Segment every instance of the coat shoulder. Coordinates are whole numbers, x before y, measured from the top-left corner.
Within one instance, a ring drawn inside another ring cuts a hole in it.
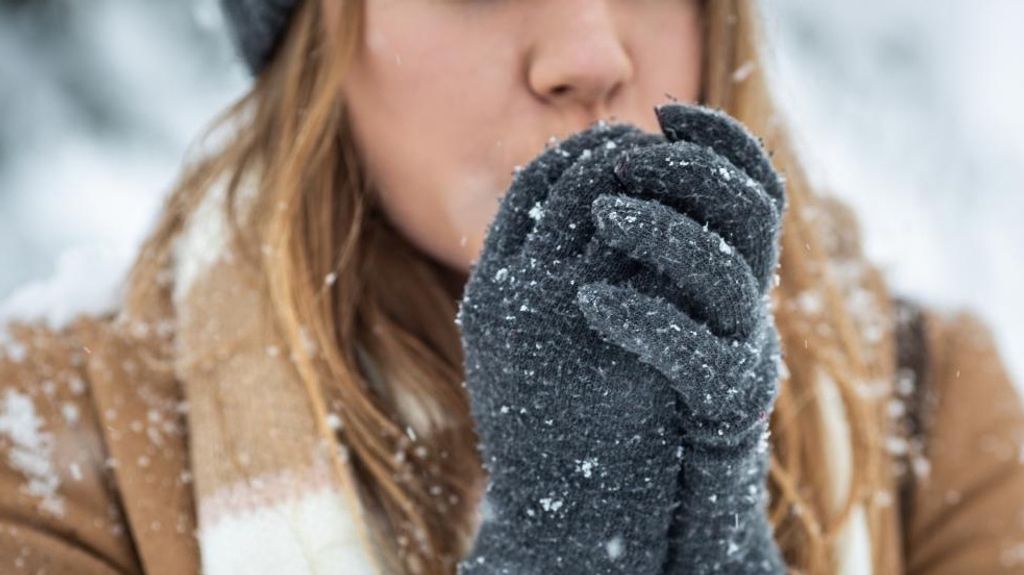
[[[1021,543],[1024,539],[1024,525],[1020,521],[1019,511],[1024,506],[1024,405],[990,327],[973,310],[921,308],[918,332],[923,352],[918,372],[920,429],[923,448],[906,521],[908,572],[936,574],[973,572],[1000,573],[1018,572],[1024,565]]]
[[[32,572],[104,574],[141,572],[125,518],[102,428],[102,419],[95,402],[88,368],[93,336],[102,326],[99,318],[83,318],[59,330],[36,324],[14,324],[7,326],[0,358],[0,555],[4,572]]]

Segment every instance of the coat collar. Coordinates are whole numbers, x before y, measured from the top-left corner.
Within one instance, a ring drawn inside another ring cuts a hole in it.
[[[126,518],[145,573],[155,575],[199,574],[199,553],[195,532],[196,526],[191,476],[189,469],[184,406],[180,388],[169,370],[161,368],[147,352],[151,350],[135,341],[130,341],[113,326],[97,324],[93,329],[87,367],[92,393],[108,453],[107,461],[120,492]]]

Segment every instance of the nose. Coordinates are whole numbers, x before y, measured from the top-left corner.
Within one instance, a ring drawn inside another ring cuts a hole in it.
[[[537,13],[536,40],[533,44],[528,62],[528,80],[531,91],[545,103],[563,109],[582,108],[592,120],[607,115],[611,103],[633,76],[633,65],[618,31],[606,0],[560,0],[556,2],[543,2],[544,8]]]

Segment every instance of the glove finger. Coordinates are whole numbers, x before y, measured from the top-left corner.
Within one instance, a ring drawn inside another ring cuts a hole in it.
[[[592,200],[602,193],[624,192],[623,184],[616,177],[612,168],[615,158],[632,150],[666,142],[662,136],[637,131],[624,134],[609,145],[599,146],[588,153],[581,154],[578,160],[565,170],[558,182],[554,184],[543,203],[532,211],[536,223],[524,242],[522,253],[527,256],[552,260],[564,259],[582,254],[592,236],[594,227],[590,213]]]
[[[783,182],[773,167],[761,141],[752,134],[746,126],[722,111],[702,106],[671,103],[657,106],[655,110],[662,131],[670,141],[684,141],[709,147],[723,156],[758,182],[769,196],[775,200],[778,211],[783,212],[786,202]]]
[[[614,173],[631,195],[647,199],[654,199],[681,212],[719,234],[745,258],[763,292],[767,292],[777,259],[780,217],[770,199],[759,184],[724,158],[706,147],[686,142],[675,142],[649,146],[624,152],[616,161]]]
[[[618,284],[628,280],[633,281],[642,276],[647,279],[646,271],[647,265],[635,259],[628,257],[619,249],[612,246],[606,241],[594,234],[590,239],[581,258],[581,262],[578,268],[581,273],[579,284],[602,280],[612,284]],[[674,285],[663,280],[659,283],[654,281],[646,281],[643,285],[650,289],[649,293],[673,293],[677,291]]]
[[[654,200],[643,200],[626,196],[601,195],[593,203],[593,215],[596,225],[596,235],[609,244],[671,279],[677,289],[666,298],[696,320],[705,323],[715,335],[743,340],[752,332],[758,319],[758,307],[763,305],[756,281],[746,261],[719,235],[704,228],[694,220]],[[645,293],[652,293],[637,285]]]
[[[577,293],[577,304],[589,325],[601,338],[638,356],[639,360],[657,369],[681,397],[688,413],[689,433],[699,434],[702,441],[732,442],[744,439],[743,434],[765,419],[777,386],[776,380],[761,373],[764,355],[774,353],[759,336],[756,342],[742,342],[717,337],[706,328],[663,299],[649,296],[630,287],[614,286],[603,281],[582,285]]]
[[[503,198],[486,236],[482,253],[496,259],[501,259],[519,252],[527,234],[533,229],[536,207],[542,204],[552,186],[569,166],[585,152],[616,141],[625,135],[639,130],[627,124],[595,123],[585,130],[577,133],[554,145],[548,145],[544,151],[523,168],[517,171],[507,192]]]
[[[640,360],[654,367],[665,376],[688,401],[704,402],[698,390],[715,381],[720,375],[717,368],[734,358],[735,354],[728,342],[715,336],[703,325],[694,320],[664,299],[646,295],[628,286],[614,286],[603,281],[582,285],[577,292],[577,304],[591,327],[604,339],[638,356]]]

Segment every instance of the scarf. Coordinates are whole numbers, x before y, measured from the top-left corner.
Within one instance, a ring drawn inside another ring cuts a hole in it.
[[[174,290],[173,299],[178,325],[174,368],[188,406],[189,457],[195,492],[198,537],[203,571],[206,575],[312,574],[337,573],[368,575],[377,573],[363,530],[362,512],[351,475],[338,477],[331,464],[327,446],[321,440],[303,386],[275,326],[266,297],[230,249],[223,187],[212,187],[191,218],[175,246]]]

